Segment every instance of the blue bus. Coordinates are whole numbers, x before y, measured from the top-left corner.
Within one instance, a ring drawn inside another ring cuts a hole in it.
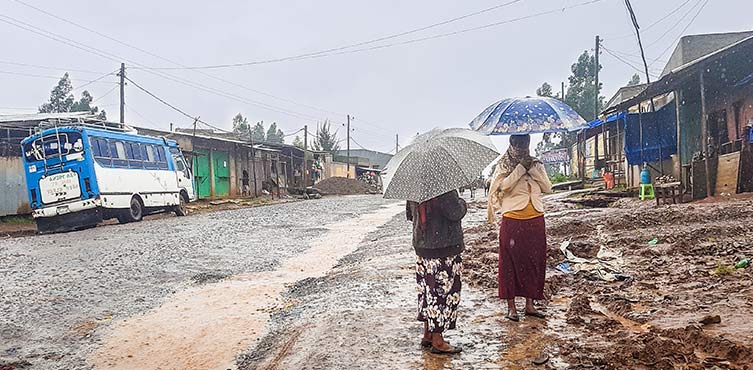
[[[81,124],[61,127],[49,127],[23,140],[21,145],[29,200],[38,231],[44,233],[75,230],[92,227],[106,219],[116,219],[121,223],[140,221],[145,214],[172,210],[179,217],[187,214],[186,204],[196,199],[193,183],[193,175],[176,141],[140,135],[127,130]]]

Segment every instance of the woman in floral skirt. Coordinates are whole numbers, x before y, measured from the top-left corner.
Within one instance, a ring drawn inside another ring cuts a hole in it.
[[[406,206],[407,219],[413,222],[413,245],[417,255],[416,272],[418,299],[418,320],[424,322],[424,332],[421,344],[423,348],[430,348],[432,353],[445,354],[453,354],[461,352],[462,348],[451,345],[444,340],[443,334],[446,329],[455,329],[458,305],[460,301],[462,262],[461,254],[464,248],[463,232],[461,222],[467,211],[466,202],[459,197],[457,191],[454,190],[421,203],[408,202]]]

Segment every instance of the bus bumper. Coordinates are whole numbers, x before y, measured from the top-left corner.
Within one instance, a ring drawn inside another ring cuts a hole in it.
[[[102,204],[101,199],[96,198],[94,199],[81,200],[33,210],[33,217],[36,219],[63,216],[80,212],[99,208]]]
[[[63,232],[84,229],[93,227],[102,221],[102,209],[98,207],[92,209],[88,209],[81,211],[60,215],[53,217],[41,217],[36,219],[37,230],[43,234],[50,233]]]

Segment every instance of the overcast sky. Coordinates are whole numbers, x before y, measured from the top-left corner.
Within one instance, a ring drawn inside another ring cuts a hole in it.
[[[83,1],[23,0],[24,2],[155,55],[147,54],[46,15],[14,0],[0,0],[0,113],[32,112],[49,97],[49,92],[62,72],[70,71],[75,88],[117,69],[121,60],[127,64],[127,75],[136,83],[191,115],[230,130],[232,117],[239,112],[253,121],[276,122],[288,134],[307,124],[312,132],[318,121],[331,119],[344,135],[345,114],[353,115],[353,146],[385,151],[393,150],[396,132],[404,145],[413,135],[434,127],[463,126],[494,101],[511,96],[533,95],[542,82],[548,81],[557,90],[569,74],[571,65],[584,50],[593,49],[595,35],[602,35],[604,46],[639,67],[638,50],[622,0],[608,0],[451,36],[372,50],[316,58],[202,71],[176,70],[154,72],[136,67],[177,67],[164,58],[189,67],[267,60],[354,44],[426,26],[511,1],[507,0],[450,1],[446,0],[318,1],[207,1],[179,0]],[[743,0],[633,0],[649,59],[661,57],[651,68],[659,73],[684,28],[686,34],[751,30],[752,1]],[[579,4],[586,0],[521,0],[511,5],[413,34],[360,47],[370,47],[441,34],[519,18]],[[127,122],[167,130],[170,122],[183,127],[191,126],[192,121],[130,85],[126,87]],[[603,93],[608,98],[635,73],[634,69],[605,52],[601,53]],[[111,75],[86,86],[111,120],[118,120],[117,76]],[[6,23],[21,21],[39,33],[52,32],[62,43]],[[85,44],[83,51],[61,37]],[[646,28],[681,6],[679,10],[661,22]],[[705,8],[691,24],[691,19],[705,3]],[[17,65],[30,64],[52,68],[47,69]]]

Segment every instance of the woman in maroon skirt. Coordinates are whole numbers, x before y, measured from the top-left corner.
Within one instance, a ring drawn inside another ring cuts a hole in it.
[[[526,297],[525,316],[544,318],[543,314],[536,310],[533,300],[543,300],[547,248],[542,194],[551,192],[551,184],[543,164],[529,154],[530,135],[512,135],[510,139],[510,148],[497,164],[489,194],[488,207],[488,216],[490,224],[496,222],[495,212],[498,208],[504,214],[500,224],[499,271],[499,297],[508,301],[508,311],[507,318],[513,321],[519,321],[518,311],[515,305],[515,297]]]

